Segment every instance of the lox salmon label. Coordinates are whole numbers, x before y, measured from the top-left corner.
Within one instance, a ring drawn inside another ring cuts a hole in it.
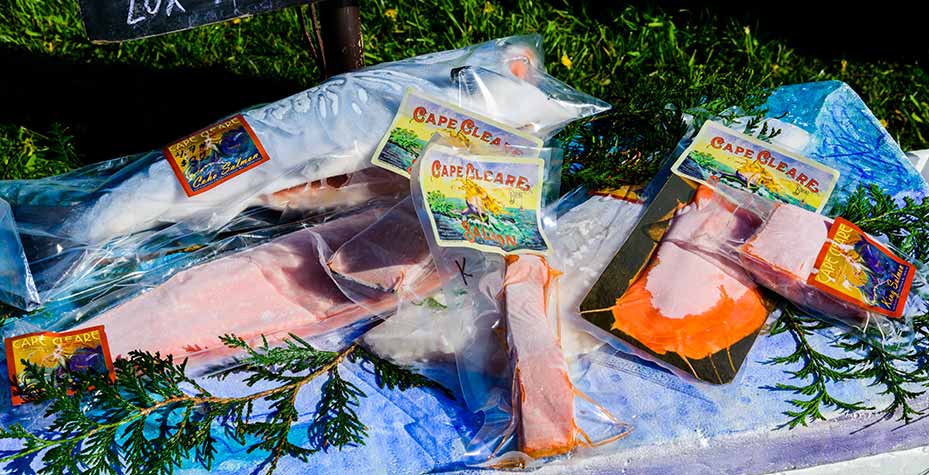
[[[165,147],[164,154],[180,183],[188,196],[193,196],[204,192],[269,160],[269,156],[255,134],[242,115],[235,115],[221,122],[201,130]]]
[[[488,118],[466,111],[451,104],[425,96],[411,89],[407,89],[398,111],[389,129],[376,150],[372,164],[409,178],[412,165],[436,132],[457,146],[470,149],[472,153],[479,154],[535,157],[543,143],[541,139],[512,128]]]
[[[837,218],[829,230],[828,239],[817,258],[813,271],[808,279],[808,283],[834,296],[861,306],[869,310],[891,317],[901,317],[911,287],[915,269],[913,265],[901,259],[889,250],[874,240],[852,223],[842,218]]]
[[[825,206],[835,187],[839,177],[839,172],[822,164],[724,126],[720,124],[707,121],[689,146],[673,165],[672,171],[680,176],[714,187],[720,182],[732,187],[819,213]]]
[[[112,381],[115,376],[111,357],[103,325],[84,329],[60,333],[54,332],[41,332],[22,335],[5,339],[5,345],[8,373],[11,384],[11,393],[13,405],[18,405],[26,402],[21,393],[20,388],[27,384],[23,359],[46,370],[46,374],[55,375],[63,380],[73,373],[90,371],[109,375]]]
[[[422,157],[418,172],[420,189],[433,234],[438,245],[445,247],[468,247],[482,251],[503,254],[533,253],[544,254],[551,248],[542,230],[540,217],[544,162],[540,159],[460,155],[447,147],[431,146]]]

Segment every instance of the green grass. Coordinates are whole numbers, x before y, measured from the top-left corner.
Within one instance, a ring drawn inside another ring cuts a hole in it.
[[[677,111],[699,106],[714,108],[743,103],[746,96],[768,86],[829,79],[846,81],[858,92],[905,149],[925,148],[929,132],[929,104],[926,100],[929,75],[916,64],[890,61],[869,62],[850,58],[824,58],[800,54],[779,39],[757,31],[757,24],[741,22],[702,11],[671,11],[654,7],[630,6],[589,11],[579,2],[542,1],[496,2],[475,0],[397,1],[362,1],[365,56],[369,64],[465,45],[507,35],[532,32],[544,34],[546,59],[550,73],[576,87],[614,104],[617,127],[629,128],[644,137],[630,146],[644,153],[666,150],[679,136]],[[231,74],[292,82],[307,88],[317,82],[319,74],[305,44],[293,8],[251,18],[129,43],[102,45],[91,45],[84,35],[76,0],[7,0],[0,10],[0,47],[83,62],[136,65],[161,70],[184,68],[218,68]],[[0,167],[3,178],[35,177],[59,172],[75,164],[80,149],[57,155],[60,147],[49,145],[67,140],[63,129],[26,131],[18,124],[0,124]]]

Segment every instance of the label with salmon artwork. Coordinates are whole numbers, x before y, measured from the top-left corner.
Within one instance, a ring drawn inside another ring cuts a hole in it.
[[[891,251],[877,242],[852,223],[842,218],[837,218],[829,230],[828,239],[818,255],[813,271],[807,280],[809,284],[829,294],[860,306],[870,311],[891,317],[898,317],[902,315],[915,273],[915,266],[899,258]]]
[[[26,334],[5,339],[5,348],[13,405],[18,405],[28,401],[22,395],[20,388],[28,383],[23,360],[27,361],[44,369],[47,375],[56,377],[65,382],[76,372],[95,372],[109,376],[111,380],[116,379],[106,336],[103,325],[78,330],[63,332],[42,332]]]
[[[451,143],[477,154],[500,155],[531,158],[537,156],[543,141],[539,138],[512,128],[491,119],[462,109],[453,105],[421,94],[408,88],[393,122],[373,155],[372,164],[409,178],[411,167],[432,137],[437,133],[441,135]]]
[[[815,161],[716,123],[707,121],[689,146],[672,166],[672,171],[680,176],[714,187],[720,183],[773,200],[801,207],[808,210],[820,213],[827,203],[840,177],[838,171]]]
[[[221,122],[201,130],[165,147],[163,151],[177,178],[188,196],[193,196],[207,191],[269,160],[269,156],[253,131],[242,115],[235,115]]]
[[[551,248],[541,226],[541,206],[544,162],[540,159],[488,156],[461,155],[447,147],[431,146],[421,158],[418,171],[419,186],[432,231],[438,245],[445,247],[468,247],[482,251],[503,254],[516,254],[525,253],[544,254]]]

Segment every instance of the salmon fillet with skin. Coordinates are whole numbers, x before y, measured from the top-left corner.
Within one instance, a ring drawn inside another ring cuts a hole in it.
[[[292,233],[251,249],[218,259],[181,272],[155,288],[79,326],[104,325],[109,336],[111,351],[114,355],[124,355],[136,349],[183,357],[223,348],[218,336],[229,333],[248,339],[260,336],[301,332],[305,336],[320,334],[352,323],[370,315],[370,306],[363,308],[344,295],[330,277],[324,264],[330,252],[373,223],[384,213],[385,209],[373,209]],[[396,305],[396,298],[379,302],[381,306]]]
[[[542,257],[523,255],[509,258],[504,283],[506,310],[506,325],[518,397],[515,409],[518,413],[518,442],[519,450],[534,458],[548,457],[568,452],[577,446],[574,412],[574,387],[570,380],[559,339],[558,322],[547,313],[547,300],[552,271]]]
[[[258,205],[281,211],[286,210],[308,211],[344,207],[348,208],[365,204],[374,198],[398,195],[409,192],[409,180],[397,174],[375,167],[369,167],[355,172],[306,183],[258,197]]]

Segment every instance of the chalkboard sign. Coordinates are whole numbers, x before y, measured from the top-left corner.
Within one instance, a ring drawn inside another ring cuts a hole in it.
[[[303,3],[308,3],[313,0],[79,0],[86,32],[94,43],[116,42],[158,35],[271,11]]]

